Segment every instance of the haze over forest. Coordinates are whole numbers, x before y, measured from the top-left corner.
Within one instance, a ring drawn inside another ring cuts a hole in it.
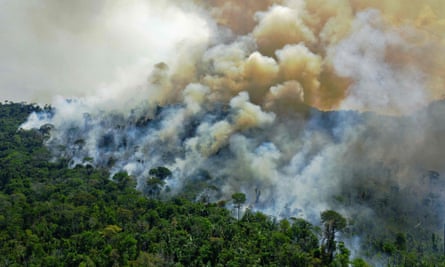
[[[1,100],[24,101],[51,105],[51,109],[34,111],[20,127],[25,130],[40,129],[48,134],[45,143],[54,160],[66,159],[70,167],[87,166],[110,169],[111,174],[125,172],[137,181],[136,188],[149,195],[154,191],[147,185],[151,178],[150,170],[159,166],[167,167],[172,173],[156,190],[156,196],[171,197],[187,191],[193,192],[195,200],[205,198],[211,202],[226,200],[236,192],[243,192],[247,199],[241,210],[257,210],[278,218],[299,217],[318,224],[321,211],[331,209],[339,211],[351,222],[351,235],[344,238],[360,254],[360,246],[376,236],[394,233],[394,228],[413,234],[421,228],[427,235],[440,233],[445,219],[444,171],[445,79],[445,6],[440,0],[406,1],[331,0],[233,1],[210,0],[166,1],[55,1],[2,1],[0,11],[0,83]]]

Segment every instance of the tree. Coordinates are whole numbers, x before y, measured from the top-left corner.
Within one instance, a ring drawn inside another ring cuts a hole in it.
[[[346,227],[346,219],[336,212],[332,210],[328,210],[321,213],[321,219],[324,226],[323,238],[321,248],[322,257],[324,261],[328,264],[332,262],[334,257],[334,253],[336,249],[335,234],[340,231]]]
[[[338,241],[338,252],[335,256],[334,262],[335,264],[335,266],[348,267],[350,262],[349,261],[350,253],[349,249],[347,249],[344,243],[345,242],[340,241],[339,243]]]
[[[314,226],[305,220],[301,218],[292,218],[293,222],[289,234],[293,242],[299,246],[302,250],[309,253],[314,250],[318,248],[318,239],[314,232]]]
[[[171,171],[168,169],[164,167],[158,167],[150,170],[149,173],[151,175],[147,180],[145,185],[144,192],[149,196],[153,198],[157,198],[162,190],[166,182],[165,181],[166,178],[172,175]]]
[[[136,184],[135,183],[132,179],[127,173],[127,172],[122,171],[115,174],[114,173],[113,180],[116,181],[118,183],[118,187],[122,190],[129,187],[134,188]]]
[[[395,244],[397,249],[401,251],[405,251],[407,247],[407,243],[406,236],[404,233],[400,233],[400,232],[396,234],[396,239]]]
[[[159,195],[165,183],[163,180],[156,177],[150,177],[146,182],[145,189],[144,187],[144,192],[148,195],[153,198],[157,198]]]
[[[167,168],[162,166],[158,167],[155,168],[151,169],[150,169],[149,173],[150,175],[158,178],[162,180],[163,180],[172,175],[171,171]]]
[[[369,267],[371,266],[367,264],[363,259],[359,258],[355,258],[351,263],[353,267]]]
[[[235,193],[232,195],[232,199],[235,206],[236,209],[237,207],[237,218],[239,222],[239,214],[241,206],[241,205],[245,203],[246,199],[246,197],[244,193],[243,193],[237,192],[239,193]]]

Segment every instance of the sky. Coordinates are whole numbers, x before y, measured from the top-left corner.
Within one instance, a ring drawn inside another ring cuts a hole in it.
[[[120,79],[131,79],[142,71],[147,71],[152,65],[161,61],[168,61],[172,53],[184,38],[193,43],[208,38],[207,22],[197,15],[186,12],[168,1],[144,1],[140,0],[122,1],[100,0],[96,1],[22,0],[0,0],[0,100],[21,101],[44,103],[51,103],[54,96],[60,95],[66,97],[93,95],[99,90]]]

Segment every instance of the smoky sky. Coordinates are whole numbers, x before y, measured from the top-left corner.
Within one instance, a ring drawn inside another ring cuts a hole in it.
[[[245,208],[250,207],[278,216],[301,216],[315,222],[321,211],[328,208],[338,209],[349,218],[366,223],[372,217],[383,225],[390,212],[404,212],[406,228],[419,223],[434,228],[443,216],[443,207],[433,200],[444,197],[436,178],[444,171],[442,161],[445,111],[443,107],[445,54],[445,9],[441,1],[429,0],[407,3],[403,1],[332,0],[232,1],[140,1],[61,2],[57,1],[2,2],[2,37],[1,86],[4,98],[49,101],[54,109],[52,113],[33,113],[21,127],[27,129],[43,127],[49,131],[45,144],[51,149],[54,159],[68,158],[71,166],[90,164],[111,169],[112,173],[124,170],[138,181],[137,188],[144,191],[151,167],[166,166],[174,173],[167,181],[170,196],[203,181],[216,190],[204,189],[200,194],[208,194],[211,201],[226,200],[235,192],[244,192],[248,196]],[[376,209],[383,202],[385,209]]]
[[[115,0],[87,1],[18,1],[2,0],[0,35],[1,46],[0,81],[2,100],[31,101],[51,103],[53,96],[76,97],[119,94],[122,88],[139,82],[149,73],[155,63],[163,61],[173,64],[181,64],[181,75],[188,80],[210,75],[195,72],[195,58],[190,58],[190,54],[200,53],[199,49],[217,43],[227,43],[227,36],[242,36],[252,39],[252,48],[242,48],[243,53],[235,62],[231,51],[221,51],[238,70],[232,69],[230,75],[222,70],[218,74],[233,80],[225,82],[221,78],[213,87],[222,86],[231,91],[249,90],[255,102],[272,86],[290,80],[297,80],[304,92],[304,102],[322,109],[338,108],[371,110],[386,109],[390,112],[409,111],[443,95],[443,48],[444,8],[439,0],[418,1],[407,6],[400,1],[331,1],[327,0],[307,1],[232,1],[146,1],[142,0],[124,1]],[[310,54],[292,54],[285,46],[302,45],[314,58],[303,59]],[[256,51],[256,62],[246,61]],[[413,99],[400,99],[399,95],[413,95]],[[221,57],[211,60],[225,60]],[[298,57],[298,61],[288,62]]]
[[[33,1],[24,1],[2,0],[0,4],[0,59],[0,80],[1,100],[27,101],[45,103],[50,103],[55,95],[70,97],[93,95],[114,83],[138,79],[138,72],[147,72],[155,62],[168,61],[177,44],[185,39],[192,43],[205,41],[208,37],[207,23],[201,18],[176,6],[170,1],[144,1],[140,0],[124,1],[115,0],[83,1],[59,1],[55,0]]]

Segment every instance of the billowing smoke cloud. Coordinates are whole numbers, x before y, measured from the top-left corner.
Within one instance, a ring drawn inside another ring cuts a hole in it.
[[[137,179],[139,189],[144,190],[151,167],[167,166],[174,173],[167,181],[171,195],[204,183],[215,189],[205,193],[212,200],[230,199],[231,194],[238,191],[246,193],[248,206],[279,216],[302,216],[315,221],[322,209],[335,208],[343,212],[360,227],[371,231],[397,211],[400,226],[409,228],[420,223],[427,229],[435,230],[443,216],[439,199],[443,200],[442,168],[445,105],[440,101],[444,94],[445,10],[440,1],[430,0],[408,5],[399,0],[385,1],[328,0],[248,1],[196,1],[177,3],[134,1],[147,8],[137,11],[149,17],[132,17],[150,23],[149,34],[139,22],[135,23],[143,41],[174,28],[178,35],[148,43],[146,48],[125,47],[133,55],[163,54],[166,58],[148,68],[136,67],[115,81],[83,97],[67,99],[60,97],[53,100],[53,114],[32,114],[22,127],[26,129],[43,127],[51,133],[46,143],[52,150],[56,158],[68,158],[71,165],[84,164],[110,168],[113,172],[124,170]],[[81,15],[82,23],[91,23],[87,36],[83,26],[78,29],[85,40],[104,41],[89,31],[101,32],[103,26],[97,26],[98,20],[105,18],[120,22],[119,16],[126,16],[129,7],[118,1],[104,1],[96,7],[100,11],[91,22],[91,14]],[[129,27],[118,23],[106,26],[108,31]],[[63,35],[78,28],[67,22]],[[137,38],[130,33],[121,37],[123,42]],[[166,16],[150,11],[152,6]],[[197,188],[202,192],[209,188]]]

